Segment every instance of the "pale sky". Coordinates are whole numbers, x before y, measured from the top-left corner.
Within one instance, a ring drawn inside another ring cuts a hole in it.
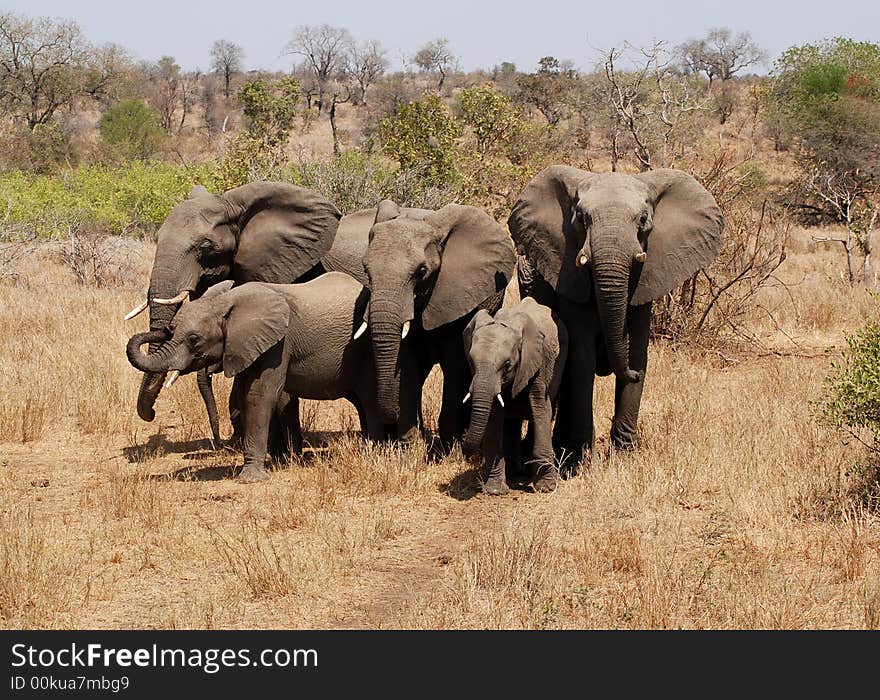
[[[591,69],[597,62],[598,51],[628,42],[642,47],[659,38],[672,44],[703,35],[710,27],[725,26],[737,31],[748,30],[773,59],[789,46],[838,35],[880,42],[880,0],[782,0],[718,0],[667,2],[659,0],[601,0],[507,0],[435,0],[431,3],[401,0],[326,0],[320,1],[218,0],[149,0],[108,2],[96,0],[0,0],[0,11],[10,10],[33,16],[61,17],[76,20],[93,43],[117,42],[131,51],[138,59],[152,60],[171,54],[185,69],[209,68],[209,50],[214,39],[228,38],[245,48],[245,68],[289,69],[293,59],[281,54],[296,25],[325,23],[348,28],[358,40],[377,39],[385,46],[394,67],[400,67],[400,55],[411,56],[426,41],[445,36],[465,71],[511,61],[521,70],[533,70],[542,55],[571,60],[578,68]]]

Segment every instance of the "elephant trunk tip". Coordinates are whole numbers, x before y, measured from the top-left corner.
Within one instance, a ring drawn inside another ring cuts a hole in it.
[[[626,369],[622,374],[622,378],[631,383],[638,383],[642,381],[644,376],[644,372],[637,371],[630,369]]]

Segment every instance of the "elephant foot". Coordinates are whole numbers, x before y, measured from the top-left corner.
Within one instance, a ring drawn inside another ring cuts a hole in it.
[[[585,443],[580,444],[559,446],[554,448],[555,463],[559,465],[559,473],[565,478],[573,477],[578,475],[582,463],[589,462],[591,451],[589,445]]]
[[[533,487],[536,492],[543,493],[549,493],[557,489],[558,481],[558,469],[554,466],[544,466],[539,469],[536,475],[533,483]]]
[[[264,467],[249,466],[244,468],[238,476],[236,480],[240,483],[256,483],[267,480],[269,476]]]
[[[633,451],[638,448],[639,442],[638,434],[634,432],[620,432],[612,430],[610,437],[611,446],[615,449],[622,451]]]
[[[510,490],[506,480],[502,477],[490,479],[485,482],[482,487],[483,493],[495,496],[508,494]]]

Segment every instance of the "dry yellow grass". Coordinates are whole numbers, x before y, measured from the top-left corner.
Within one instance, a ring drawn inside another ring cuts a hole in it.
[[[241,486],[229,478],[241,455],[210,451],[206,418],[192,377],[161,395],[154,424],[141,423],[133,411],[138,375],[124,359],[124,341],[146,321],[122,322],[122,313],[142,298],[152,249],[134,244],[130,255],[138,276],[127,289],[78,288],[47,247],[22,263],[18,277],[0,281],[0,625],[7,627],[180,628],[253,627],[880,627],[880,526],[848,492],[861,452],[815,421],[813,402],[842,338],[874,310],[869,295],[842,282],[840,252],[812,246],[800,231],[780,274],[792,286],[764,293],[753,326],[771,353],[723,358],[660,345],[653,348],[641,423],[645,445],[634,454],[607,454],[613,383],[600,380],[597,401],[598,450],[591,467],[549,496],[518,491],[500,500],[478,495],[472,468],[456,453],[434,465],[423,460],[423,447],[372,446],[347,433],[355,424],[353,411],[342,403],[307,404],[303,412],[313,447],[303,460],[276,470],[266,484]],[[432,377],[425,413],[433,422],[440,383]],[[228,384],[218,379],[219,399],[225,403]]]

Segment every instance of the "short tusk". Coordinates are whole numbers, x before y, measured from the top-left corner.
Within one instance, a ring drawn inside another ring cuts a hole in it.
[[[180,370],[175,370],[171,372],[171,373],[165,385],[166,389],[170,388],[178,378],[180,375]]]
[[[501,393],[498,393],[497,395],[497,399],[501,406],[505,408],[505,404],[503,399]]]
[[[643,263],[645,262],[647,257],[647,253],[645,251],[641,251],[641,252],[635,254],[634,256],[634,260],[639,263]]]
[[[368,325],[366,321],[363,321],[360,327],[356,331],[353,336],[353,339],[358,339],[368,330]]]
[[[471,394],[469,391],[465,396],[462,401],[462,405],[463,404],[467,403],[470,399],[471,398]]]
[[[587,265],[589,262],[589,257],[585,254],[581,254],[578,258],[577,262],[579,267],[583,267]]]
[[[184,290],[177,295],[171,298],[166,299],[164,298],[154,298],[152,301],[158,304],[163,305],[175,305],[181,303],[189,298],[189,290]]]
[[[410,321],[408,320],[404,322],[402,329],[401,335],[401,339],[405,339],[407,336],[409,332],[410,326]]]
[[[146,301],[134,308],[125,315],[124,320],[129,320],[135,317],[144,311],[148,306],[148,301]]]

